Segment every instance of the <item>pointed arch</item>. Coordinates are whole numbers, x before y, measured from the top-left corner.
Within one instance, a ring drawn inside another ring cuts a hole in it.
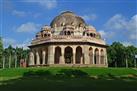
[[[104,64],[104,60],[105,62],[104,58],[105,54],[104,56],[104,51],[105,50],[101,49],[100,54],[100,63],[103,64]]]
[[[94,62],[95,64],[99,64],[99,49],[97,47],[94,52]]]
[[[67,64],[71,64],[73,60],[73,49],[72,48],[68,46],[68,47],[65,48],[65,55],[64,56],[66,65]]]
[[[82,49],[79,45],[76,49],[76,64],[84,63],[83,62],[82,57]]]
[[[55,64],[59,64],[60,60],[61,52],[61,48],[59,46],[55,48],[54,61]]]

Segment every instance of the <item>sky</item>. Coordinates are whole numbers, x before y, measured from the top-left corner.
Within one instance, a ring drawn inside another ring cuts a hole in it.
[[[86,23],[95,27],[97,31],[101,34],[102,38],[106,41],[106,43],[110,45],[111,44],[115,41],[120,42],[124,45],[127,46],[132,45],[137,46],[137,0],[0,0],[0,36],[2,36],[5,48],[9,46],[7,45],[11,45],[14,47],[18,46],[19,47],[27,48],[27,47],[31,42],[31,40],[35,38],[36,33],[40,31],[41,27],[45,25],[50,25],[50,23],[53,19],[54,17],[58,15],[62,12],[64,11],[68,11],[68,10],[73,12],[77,15],[81,16],[86,22]]]

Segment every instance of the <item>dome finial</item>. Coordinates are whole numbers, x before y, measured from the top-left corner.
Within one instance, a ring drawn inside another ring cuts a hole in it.
[[[74,14],[74,12],[68,10],[66,11],[62,11],[61,14],[70,13]]]

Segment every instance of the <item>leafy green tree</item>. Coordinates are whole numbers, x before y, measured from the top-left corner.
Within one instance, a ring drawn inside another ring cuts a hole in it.
[[[0,37],[0,68],[2,68],[3,62],[3,49],[4,51],[3,44],[2,37]]]
[[[113,42],[112,45],[111,45],[107,48],[108,58],[108,63],[110,67],[133,67],[135,64],[134,65],[135,61],[134,63],[135,60],[134,55],[137,54],[137,48],[133,46],[130,46],[126,47],[122,44],[119,42]]]
[[[129,67],[134,67],[135,63],[134,65],[135,58],[135,54],[137,54],[137,48],[133,46],[128,46],[127,48],[126,46],[127,54],[127,58]]]

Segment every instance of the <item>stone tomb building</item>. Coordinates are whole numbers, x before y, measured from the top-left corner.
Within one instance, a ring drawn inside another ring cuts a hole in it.
[[[29,47],[31,50],[29,60],[29,66],[69,66],[92,67],[106,67],[108,66],[107,59],[107,55],[106,48],[107,46],[104,40],[101,39],[101,36],[96,30],[93,26],[87,25],[82,17],[75,15],[73,12],[67,11],[65,12],[64,12],[54,18],[49,26],[46,25],[41,28],[41,31],[36,34],[36,38],[33,40],[32,41],[30,46]]]

